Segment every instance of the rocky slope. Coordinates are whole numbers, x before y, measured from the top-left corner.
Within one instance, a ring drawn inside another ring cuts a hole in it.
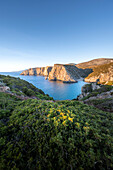
[[[88,82],[97,82],[95,81],[99,80],[99,83],[108,84],[109,82],[113,82],[113,62],[110,62],[112,63],[102,65],[95,68],[94,68],[92,73],[88,75],[89,76],[85,78],[85,81]]]
[[[113,83],[113,59],[101,58],[93,60],[86,62],[75,65],[79,68],[84,69],[88,68],[86,69],[90,68],[92,69],[92,73],[89,74],[84,80],[87,82],[97,82],[95,81],[99,80],[99,83],[102,84],[107,84],[112,85]]]
[[[90,61],[77,64],[76,67],[84,69],[88,68],[92,68],[92,69],[98,66],[111,63],[112,61],[113,63],[113,59],[103,58],[98,58],[100,59],[95,59]]]
[[[48,67],[35,68],[31,68],[22,72],[21,75],[42,75],[46,77],[51,81],[62,81],[66,83],[70,83],[77,82],[77,79],[80,79],[82,77],[86,77],[90,72],[91,74],[91,69],[85,69],[85,70],[77,68],[75,65],[71,64],[64,64],[66,65],[60,64],[54,64],[54,66],[52,67],[46,66]]]
[[[104,111],[113,112],[113,86],[103,85],[99,85],[96,83],[89,83],[91,84],[87,84],[82,87],[82,93],[76,98],[86,104],[95,106],[96,107]]]

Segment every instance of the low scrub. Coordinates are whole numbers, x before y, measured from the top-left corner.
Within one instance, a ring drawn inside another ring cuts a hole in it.
[[[51,103],[33,99],[29,99],[25,101],[17,101],[16,106],[10,110],[10,114],[4,116],[1,120],[1,132],[0,145],[1,143],[0,169],[40,169],[52,170],[57,169],[97,169],[104,170],[109,169],[113,169],[113,141],[112,130],[113,114],[104,112],[97,109],[91,106],[86,105],[81,103],[77,101],[62,101]],[[7,106],[0,105],[1,109],[5,111]],[[7,105],[8,108],[8,102]]]

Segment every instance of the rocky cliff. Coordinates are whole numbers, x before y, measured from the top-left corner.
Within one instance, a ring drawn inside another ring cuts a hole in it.
[[[71,64],[54,64],[54,66],[52,67],[46,66],[48,67],[35,68],[31,68],[22,72],[21,75],[42,75],[46,77],[49,77],[47,78],[51,81],[58,81],[56,80],[66,82],[68,83],[77,82],[77,79],[80,79],[82,77],[86,77],[88,74],[86,70],[86,72],[82,69],[77,68],[75,65]]]
[[[96,82],[98,79],[100,83],[107,84],[109,82],[113,82],[113,62],[110,62],[112,63],[102,65],[95,68],[94,68],[92,73],[88,75],[89,76],[85,78],[85,81],[88,82]]]
[[[46,66],[48,67],[43,67],[31,68],[22,72],[20,75],[37,75],[48,76],[50,71],[51,71],[52,67],[50,66]]]
[[[88,82],[96,82],[98,78],[99,80],[99,82],[102,83],[106,84],[110,82],[112,85],[113,83],[113,59],[109,59],[101,58],[102,59],[97,59],[89,61],[90,62],[81,63],[76,65],[72,63],[73,64],[56,64],[52,67],[48,66],[47,67],[43,67],[31,68],[22,72],[21,75],[42,75],[49,79],[49,80],[53,80],[53,81],[57,80],[65,82],[75,82],[82,77],[83,78],[85,78],[85,81]]]
[[[69,82],[67,83],[72,82],[76,82],[78,81],[76,80],[81,78],[80,72],[81,73],[77,67],[73,65],[69,65],[55,64],[50,73],[49,74],[48,79],[51,80],[59,80],[65,82]]]

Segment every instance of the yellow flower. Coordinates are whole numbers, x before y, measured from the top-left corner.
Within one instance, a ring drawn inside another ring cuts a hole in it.
[[[63,121],[62,125],[63,123],[64,127],[66,125],[66,121]]]
[[[68,121],[69,119],[72,123],[73,122],[73,118],[70,118],[69,116]]]
[[[63,116],[63,119],[66,119],[67,117],[68,116]]]
[[[48,114],[47,117],[50,117],[50,114]]]
[[[64,116],[64,113],[62,112],[61,111],[60,115]]]

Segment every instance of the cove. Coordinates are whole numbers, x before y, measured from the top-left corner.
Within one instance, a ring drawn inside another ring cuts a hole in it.
[[[81,89],[84,84],[85,84],[87,83],[83,81],[79,81],[76,83],[63,83],[59,81],[53,81],[45,80],[45,77],[41,76],[23,76],[19,74],[22,72],[0,72],[1,75],[9,75],[13,77],[18,77],[29,82],[30,83],[31,83],[38,88],[44,91],[45,94],[47,94],[52,97],[56,100],[67,100],[67,99],[71,100],[77,98],[78,95],[81,94]]]

